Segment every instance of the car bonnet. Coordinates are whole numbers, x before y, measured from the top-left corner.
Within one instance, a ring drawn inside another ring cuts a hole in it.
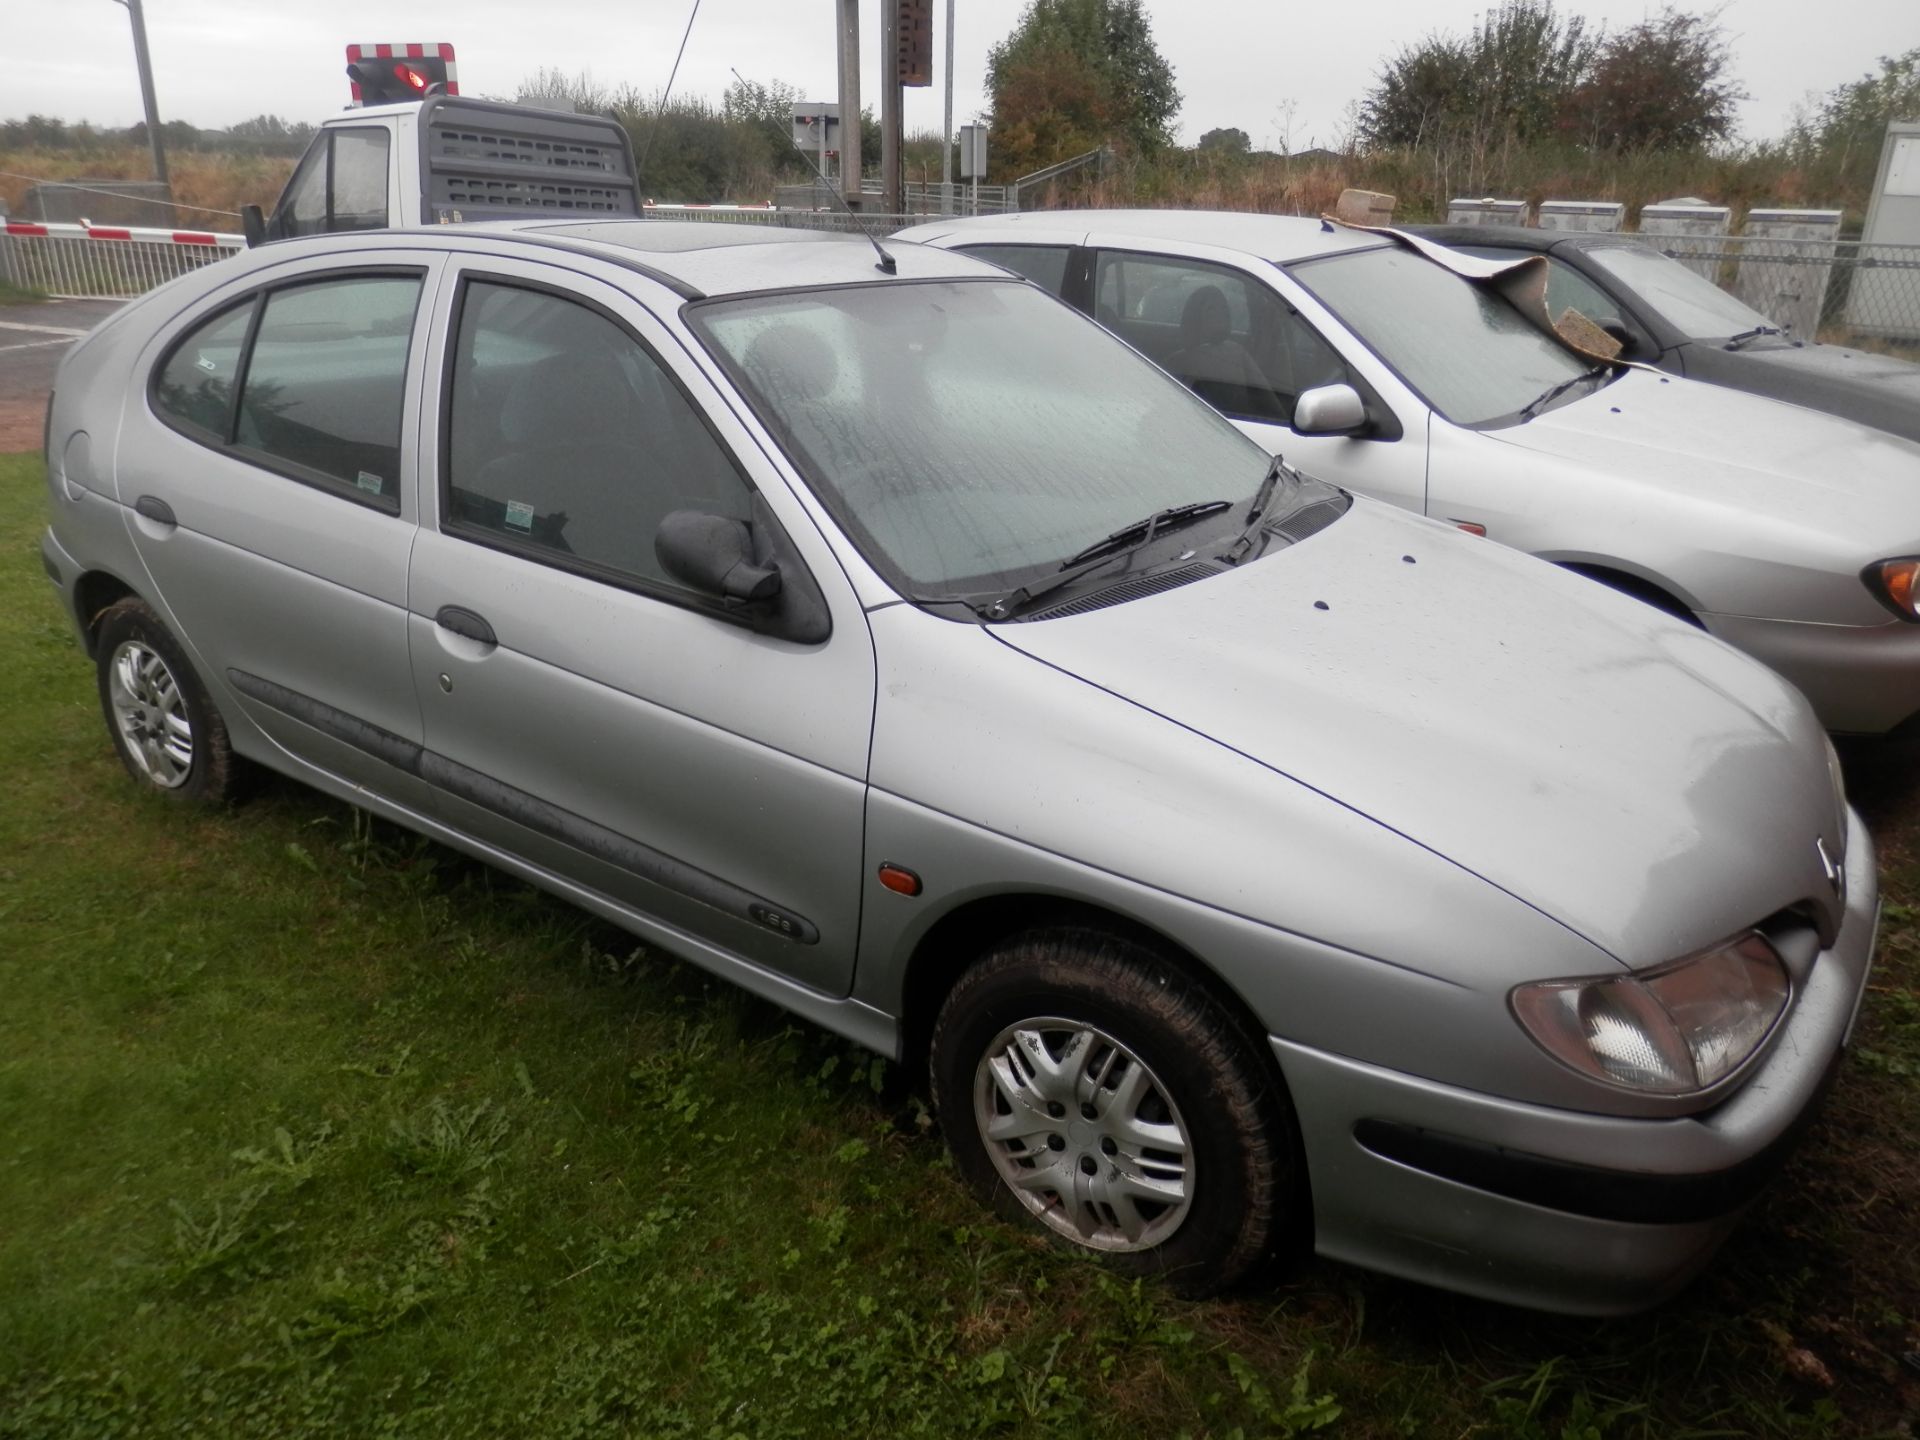
[[[1828,414],[1722,387],[1630,368],[1609,385],[1519,425],[1483,432],[1501,442],[1589,467],[1669,484],[1676,492],[1861,544],[1920,541],[1920,444]]]
[[[1660,963],[1722,939],[1804,898],[1821,902],[1824,884],[1815,838],[1834,848],[1845,836],[1816,721],[1796,691],[1723,644],[1646,606],[1531,558],[1385,507],[1358,500],[1346,518],[1318,535],[1228,574],[1078,616],[995,628],[1005,643],[1316,789],[1479,875],[1633,966]]]

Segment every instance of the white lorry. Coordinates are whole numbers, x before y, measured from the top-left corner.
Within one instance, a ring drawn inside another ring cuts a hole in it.
[[[267,219],[258,206],[247,206],[243,220],[249,244],[317,233],[544,215],[589,218],[630,217],[640,214],[631,143],[625,129],[611,118],[430,93],[423,99],[353,108],[323,123]]]

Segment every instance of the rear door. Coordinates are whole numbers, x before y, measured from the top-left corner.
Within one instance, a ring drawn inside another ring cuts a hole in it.
[[[248,716],[288,755],[408,803],[425,798],[389,743],[352,743],[383,735],[404,748],[421,734],[405,640],[407,565],[418,513],[411,435],[418,423],[425,327],[415,322],[438,279],[441,257],[399,250],[304,262],[276,270],[273,282],[237,284],[196,305],[160,332],[139,361],[144,387],[130,396],[115,459],[116,485],[148,584],[222,708]]]
[[[850,585],[772,464],[662,322],[620,288],[560,266],[478,257],[458,261],[435,325],[441,411],[433,519],[413,554],[409,625],[430,778],[441,813],[462,830],[658,921],[671,943],[737,959],[833,995],[847,992],[857,938],[866,769],[875,691],[872,643]],[[826,597],[832,633],[810,644],[765,635],[667,576],[654,553],[654,535],[666,514],[687,508],[781,528]]]

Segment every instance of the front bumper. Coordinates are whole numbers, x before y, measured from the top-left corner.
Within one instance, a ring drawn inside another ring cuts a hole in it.
[[[1646,1308],[1680,1288],[1709,1260],[1745,1205],[1785,1159],[1817,1110],[1863,996],[1879,914],[1872,842],[1857,816],[1849,818],[1847,914],[1835,942],[1813,962],[1759,1065],[1736,1093],[1707,1113],[1674,1119],[1632,1119],[1530,1105],[1451,1087],[1271,1037],[1298,1113],[1314,1199],[1317,1250],[1332,1258],[1490,1299],[1572,1314],[1623,1314]]]
[[[1796,685],[1810,701],[1826,729],[1840,733],[1881,736],[1920,715],[1920,626],[1887,615],[1886,623],[1860,626],[1819,624],[1714,614],[1700,616],[1710,633],[1761,661]]]

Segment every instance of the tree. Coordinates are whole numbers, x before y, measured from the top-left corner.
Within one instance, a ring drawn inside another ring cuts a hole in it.
[[[1360,111],[1361,139],[1372,146],[1415,146],[1438,141],[1463,141],[1481,146],[1500,140],[1532,141],[1552,132],[1567,97],[1588,77],[1600,46],[1600,35],[1589,32],[1583,16],[1561,17],[1550,0],[1506,0],[1488,11],[1466,38],[1438,31],[1386,61]]]
[[[1171,143],[1171,121],[1181,105],[1173,70],[1155,46],[1141,0],[1031,0],[1013,31],[988,54],[988,87],[996,167],[1024,173],[1107,143],[1150,153]]]
[[[1790,140],[1802,149],[1816,153],[1840,166],[1843,170],[1868,172],[1877,162],[1888,123],[1895,120],[1920,119],[1920,47],[1896,57],[1880,57],[1878,74],[1870,73],[1830,91],[1813,117],[1799,121]],[[1871,183],[1871,173],[1865,173],[1864,183]]]
[[[1588,76],[1567,99],[1561,128],[1594,147],[1618,150],[1691,150],[1728,137],[1735,127],[1735,104],[1746,97],[1729,75],[1731,51],[1717,11],[1697,15],[1667,7],[1656,16],[1606,39]]]
[[[1197,149],[1203,152],[1216,152],[1227,155],[1244,156],[1251,151],[1251,139],[1246,131],[1233,127],[1223,127],[1206,131],[1198,140]]]

